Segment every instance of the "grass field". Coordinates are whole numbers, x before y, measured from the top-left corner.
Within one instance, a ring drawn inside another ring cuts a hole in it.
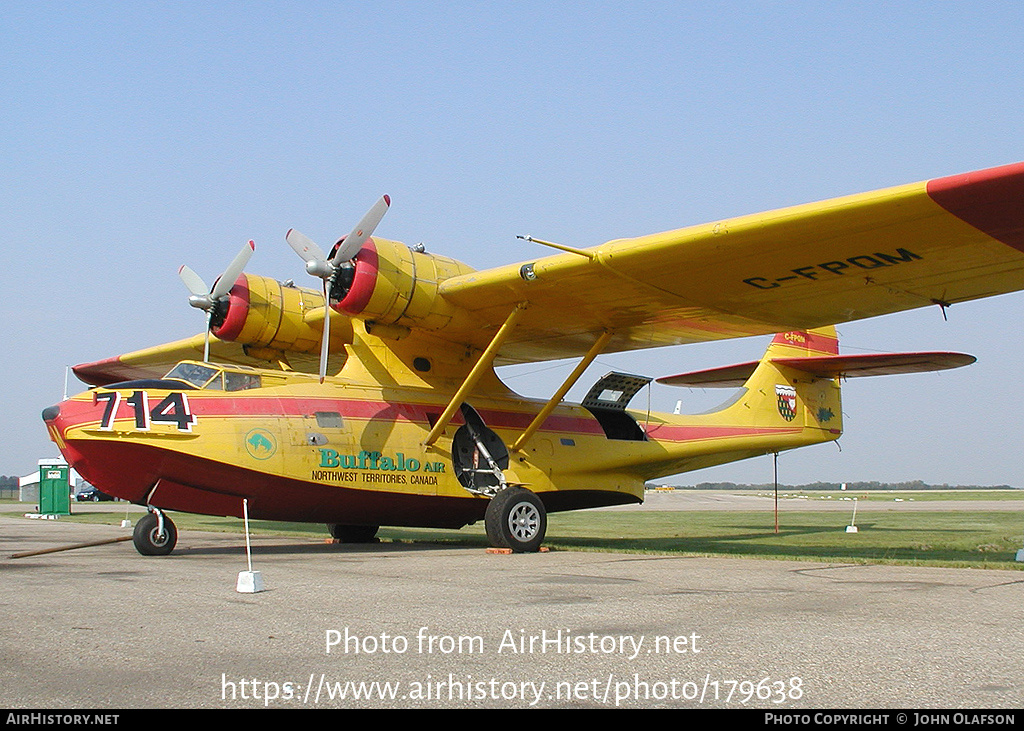
[[[830,500],[834,501],[853,498],[868,502],[884,502],[901,501],[916,502],[971,501],[1020,501],[1024,511],[1024,490],[1013,489],[1003,490],[932,490],[900,491],[896,490],[846,491],[807,491],[799,492],[780,489],[779,496],[800,497],[815,500]],[[771,490],[752,491],[752,494],[771,495]]]
[[[773,515],[762,513],[704,511],[700,512],[647,512],[616,515],[610,512],[552,515],[549,528],[549,543],[569,548],[608,549],[656,553],[744,556],[769,558],[928,564],[1001,568],[1024,568],[1014,561],[1016,551],[1024,546],[1024,515],[1013,512],[992,512],[862,513],[857,520],[858,533],[845,532],[850,516],[844,513],[810,512],[785,512],[776,534]]]
[[[783,512],[777,534],[772,513],[728,511],[580,511],[550,515],[546,546],[552,550],[578,550],[694,556],[721,556],[841,562],[887,563],[1024,570],[1024,563],[1015,562],[1016,551],[1024,546],[1024,502],[1021,511],[995,511],[859,512],[857,520],[858,533],[845,532],[851,516],[844,512]],[[481,523],[458,531],[394,528],[382,528],[378,536],[383,542],[435,543],[484,547],[487,543]],[[173,518],[180,532],[191,530],[242,533],[241,520],[175,513]],[[319,525],[251,521],[253,535],[281,535],[326,540],[326,529]],[[126,516],[123,509],[111,504],[109,512],[78,514],[62,520],[117,524]],[[965,493],[958,492],[945,498],[965,499]],[[978,494],[973,499],[994,499]],[[915,492],[913,499],[926,499]],[[892,493],[883,499],[894,500]]]

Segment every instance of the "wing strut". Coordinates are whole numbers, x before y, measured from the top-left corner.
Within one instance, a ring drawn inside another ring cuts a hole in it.
[[[520,315],[526,308],[526,302],[521,302],[517,304],[493,338],[452,398],[450,402],[435,424],[424,442],[424,446],[428,447],[434,444],[448,424],[463,401],[492,363],[504,341],[511,332]]]
[[[549,400],[522,434],[518,437],[512,446],[510,451],[519,451],[539,428],[593,361],[604,349],[613,334],[610,330],[605,330],[598,338],[595,343],[566,379],[561,386]]]

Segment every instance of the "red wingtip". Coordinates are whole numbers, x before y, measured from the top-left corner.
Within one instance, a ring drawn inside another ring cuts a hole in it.
[[[1021,212],[1021,200],[1024,195],[1024,162],[931,180],[927,184],[927,194],[942,207],[957,217],[1002,242],[1024,252],[1024,216]]]
[[[255,245],[253,240],[249,240],[248,244],[249,244],[251,250],[254,251],[255,247]]]
[[[387,205],[390,206],[391,202],[390,196],[386,195],[383,196],[383,197]]]

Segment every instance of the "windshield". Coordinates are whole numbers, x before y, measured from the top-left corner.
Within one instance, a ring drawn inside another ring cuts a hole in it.
[[[238,391],[257,388],[261,388],[261,376],[256,373],[241,372],[213,367],[209,365],[186,361],[178,364],[168,372],[165,378],[178,380],[187,382],[199,388],[210,390]]]

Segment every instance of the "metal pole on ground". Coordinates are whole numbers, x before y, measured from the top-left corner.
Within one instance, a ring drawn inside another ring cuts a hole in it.
[[[236,585],[236,591],[240,593],[255,593],[263,591],[265,588],[263,579],[261,573],[252,569],[250,536],[249,529],[248,503],[247,499],[243,499],[243,514],[245,534],[246,552],[248,570],[239,573]]]
[[[774,509],[775,517],[775,533],[779,534],[778,505],[778,452],[773,453],[774,475],[774,495],[775,505]]]

